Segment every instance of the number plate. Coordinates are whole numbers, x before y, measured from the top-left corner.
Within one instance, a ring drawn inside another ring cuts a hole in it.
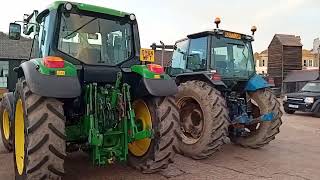
[[[56,71],[56,75],[59,76],[65,76],[65,71],[59,70],[61,71]]]
[[[293,108],[298,109],[299,107],[299,105],[295,105],[289,104],[288,106],[289,108]]]
[[[153,62],[155,61],[154,55],[154,53],[155,55],[154,50],[150,49],[145,49],[141,48],[140,51],[140,61]]]
[[[225,37],[235,39],[241,39],[241,34],[230,32],[225,32],[224,35]]]

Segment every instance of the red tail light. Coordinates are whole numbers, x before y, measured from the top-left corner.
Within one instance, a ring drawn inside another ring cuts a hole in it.
[[[164,69],[161,65],[155,64],[148,64],[147,66],[150,71],[156,73],[156,74],[160,74],[164,73]]]
[[[62,58],[54,56],[46,56],[48,57],[44,57],[44,65],[49,68],[63,68],[64,66],[64,60]]]
[[[217,73],[212,73],[211,78],[212,80],[219,81],[221,80],[221,75]]]

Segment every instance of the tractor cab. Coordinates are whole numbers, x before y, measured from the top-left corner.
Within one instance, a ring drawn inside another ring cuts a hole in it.
[[[34,45],[32,49],[33,56],[40,58],[50,56],[56,56],[75,65],[82,65],[82,77],[84,81],[90,82],[95,81],[100,77],[105,77],[97,81],[114,82],[115,82],[117,73],[121,67],[129,67],[134,64],[140,64],[138,56],[136,57],[140,49],[140,45],[136,18],[134,14],[125,13],[120,11],[83,4],[62,2],[55,2],[39,14],[37,10],[31,14],[26,16],[23,21],[23,33],[34,38]],[[13,23],[9,26],[11,31],[18,30],[19,24]],[[19,33],[12,33],[12,37],[19,38]],[[102,70],[102,66],[109,66],[108,70]]]
[[[217,20],[216,19],[217,29],[197,33],[188,35],[187,38],[177,41],[175,45],[171,65],[168,69],[168,73],[173,76],[182,76],[194,74],[199,74],[203,73],[205,76],[209,76],[209,79],[214,80],[221,80],[226,83],[228,81],[247,81],[255,74],[255,70],[252,46],[251,43],[254,39],[252,36],[233,32],[219,29]],[[252,29],[254,33],[256,29]]]

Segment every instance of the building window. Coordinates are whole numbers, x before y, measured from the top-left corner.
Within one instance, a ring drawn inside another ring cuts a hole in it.
[[[258,67],[262,67],[262,61],[261,60],[257,60],[258,62]]]
[[[8,73],[9,65],[8,61],[0,61],[0,88],[7,88],[7,83]]]
[[[308,66],[311,67],[313,66],[313,60],[308,60]]]
[[[303,60],[303,66],[306,67],[307,67],[307,60]]]
[[[265,67],[265,60],[262,60],[262,67]]]

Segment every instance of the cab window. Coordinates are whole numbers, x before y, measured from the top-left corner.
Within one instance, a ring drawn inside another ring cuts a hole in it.
[[[189,42],[188,40],[183,40],[185,41],[181,41],[177,43],[176,44],[176,48],[173,53],[172,59],[172,63],[171,67],[174,69],[178,69],[182,70],[186,69],[187,55],[187,53]]]
[[[201,71],[206,70],[207,52],[207,37],[200,37],[202,38],[192,39],[191,38],[190,46],[187,59],[187,69],[193,72],[197,71]]]

